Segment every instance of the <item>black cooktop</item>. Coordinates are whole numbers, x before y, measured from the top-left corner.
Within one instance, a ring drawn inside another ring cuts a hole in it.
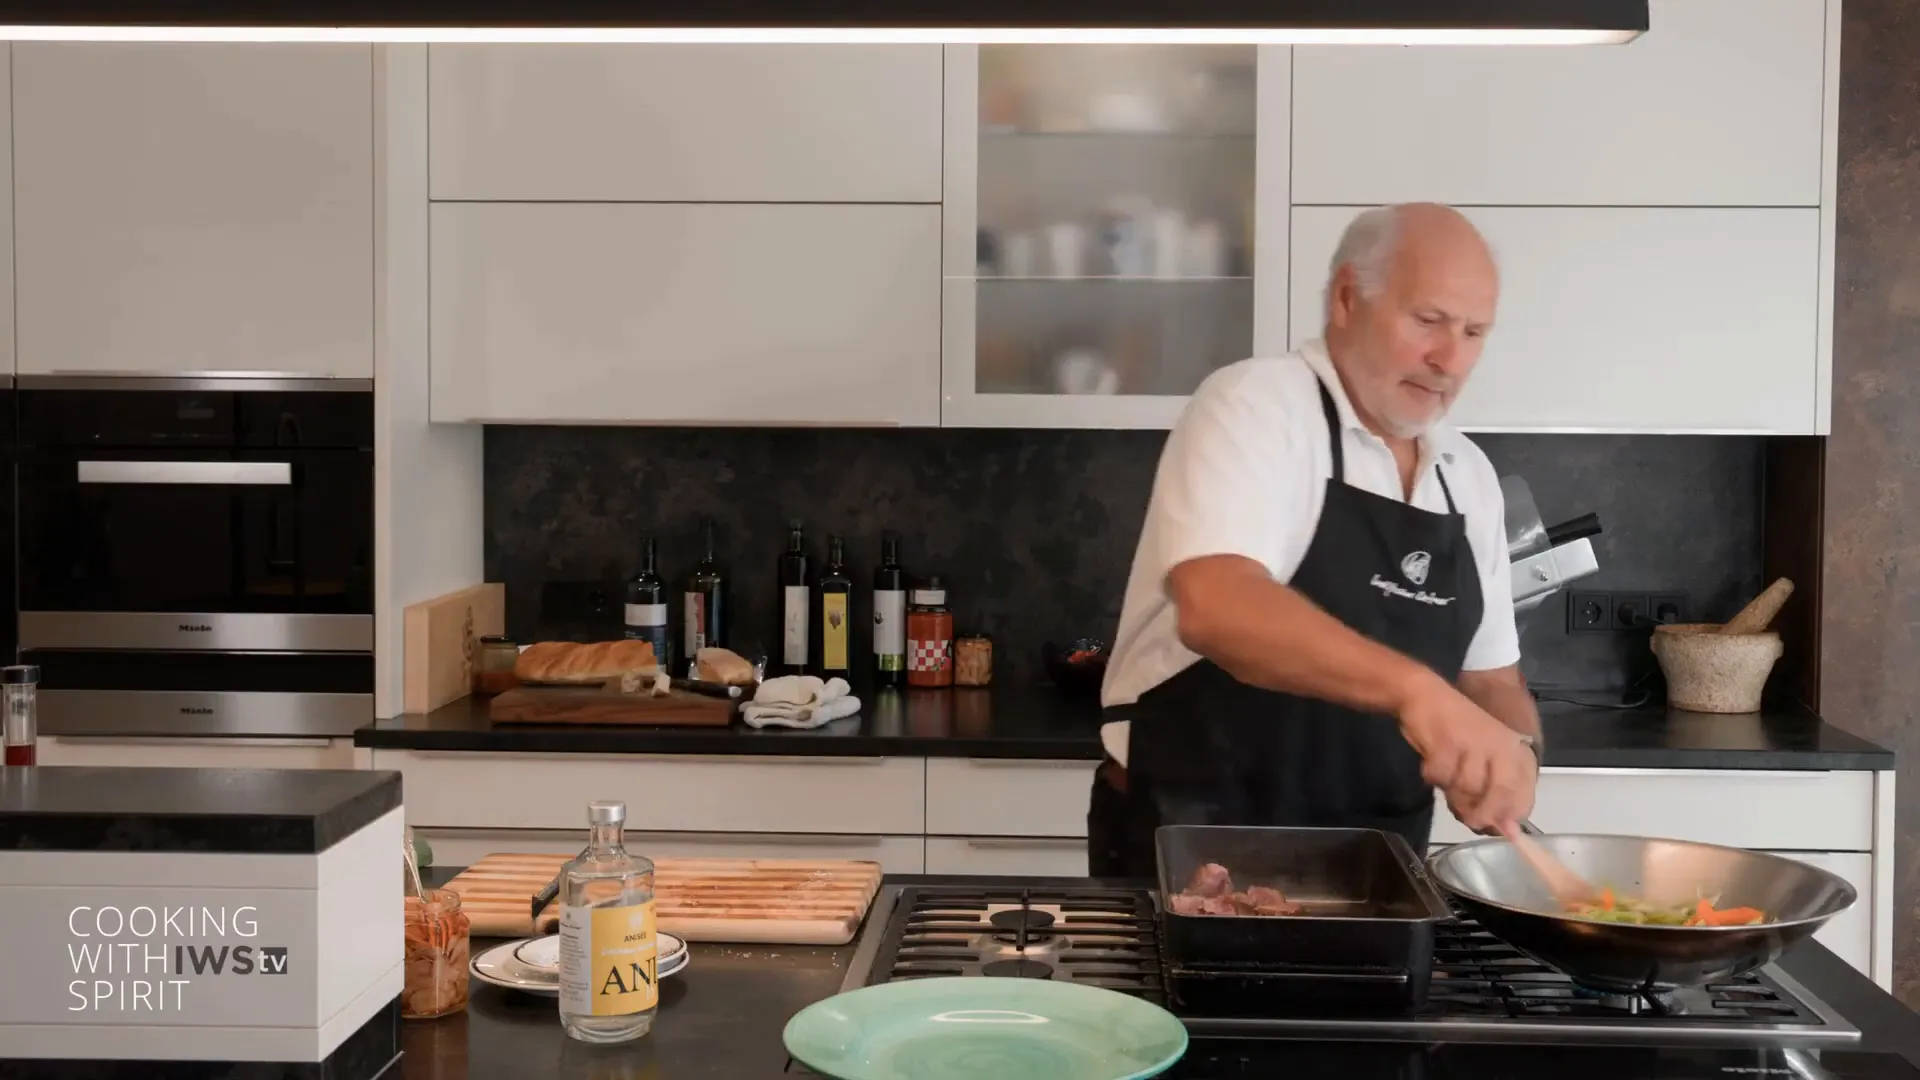
[[[1418,1045],[1372,1042],[1331,1043],[1249,1039],[1195,1039],[1184,1058],[1163,1076],[1169,1080],[1240,1080],[1257,1077],[1335,1077],[1346,1080],[1650,1080],[1920,1080],[1920,1072],[1897,1056],[1834,1050],[1792,1050],[1757,1048],[1656,1048],[1502,1045]]]

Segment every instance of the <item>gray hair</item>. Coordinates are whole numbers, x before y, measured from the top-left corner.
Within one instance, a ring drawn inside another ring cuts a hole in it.
[[[1323,302],[1323,317],[1331,314],[1333,280],[1343,266],[1351,266],[1361,293],[1370,298],[1378,295],[1385,284],[1400,243],[1402,209],[1397,204],[1364,210],[1352,220],[1343,233],[1330,263]]]

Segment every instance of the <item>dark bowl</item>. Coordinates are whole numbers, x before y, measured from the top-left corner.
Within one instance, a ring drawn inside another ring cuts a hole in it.
[[[1095,638],[1077,638],[1063,645],[1048,641],[1042,647],[1043,664],[1050,677],[1062,691],[1074,697],[1098,699],[1107,664],[1109,652],[1106,642]]]

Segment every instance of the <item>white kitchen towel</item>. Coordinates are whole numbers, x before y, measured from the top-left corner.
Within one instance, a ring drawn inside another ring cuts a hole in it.
[[[752,727],[778,726],[799,729],[811,729],[856,712],[860,709],[859,699],[851,695],[850,685],[839,676],[825,681],[816,676],[782,676],[762,682],[758,687],[753,700],[743,705],[741,711],[743,720]]]

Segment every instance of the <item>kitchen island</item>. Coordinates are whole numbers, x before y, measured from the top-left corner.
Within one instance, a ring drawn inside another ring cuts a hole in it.
[[[635,1043],[614,1047],[589,1046],[564,1037],[552,999],[520,995],[475,982],[468,1010],[452,1017],[403,1024],[402,1080],[505,1080],[536,1076],[578,1080],[609,1078],[771,1080],[814,1075],[788,1063],[780,1035],[789,1017],[807,1005],[839,991],[856,946],[825,948],[790,946],[695,944],[688,968],[662,982],[660,1012],[652,1034]],[[1809,941],[1780,961],[1782,969],[1862,1032],[1860,1041],[1846,1050],[1897,1054],[1920,1067],[1920,1018],[1818,944]],[[1355,1080],[1432,1074],[1403,1071],[1410,1045],[1383,1052],[1380,1045],[1301,1042],[1295,1049],[1316,1068],[1297,1073],[1313,1077],[1332,1067]],[[1206,1040],[1196,1040],[1184,1065],[1195,1070],[1208,1056]],[[1222,1069],[1185,1075],[1226,1078],[1270,1074]],[[886,884],[915,884],[931,879],[890,876]],[[1605,1063],[1603,1052],[1582,1049],[1580,1057]],[[1608,1074],[1616,1079],[1634,1074],[1621,1068]],[[967,879],[941,878],[943,884],[963,883]]]

